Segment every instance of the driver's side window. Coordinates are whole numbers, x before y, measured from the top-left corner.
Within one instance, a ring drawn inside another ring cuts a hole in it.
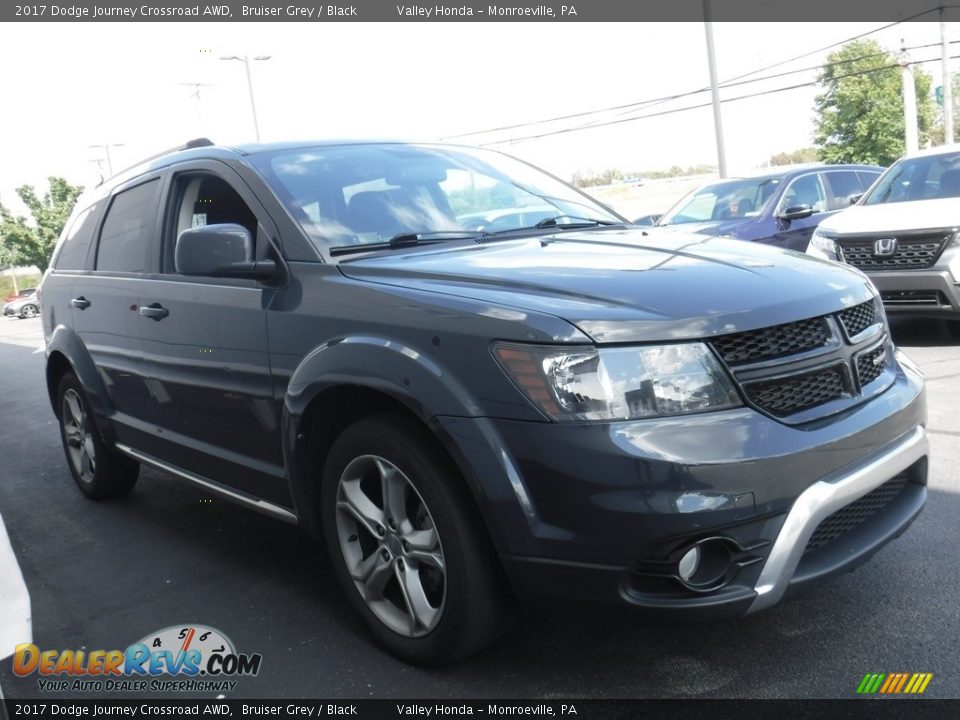
[[[809,205],[815,213],[825,212],[826,208],[826,198],[819,174],[814,173],[807,175],[803,175],[793,180],[787,187],[775,213],[779,214],[791,208],[803,205]]]
[[[165,244],[164,257],[164,267],[166,272],[175,272],[173,259],[176,241],[182,231],[192,228],[229,223],[241,225],[250,231],[251,237],[256,241],[258,224],[256,216],[239,194],[231,185],[219,177],[210,173],[192,173],[180,175],[176,179],[176,205],[173,218],[175,224],[172,235]]]

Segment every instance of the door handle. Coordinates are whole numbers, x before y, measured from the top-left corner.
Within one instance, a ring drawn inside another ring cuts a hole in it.
[[[91,302],[81,295],[80,297],[71,299],[70,303],[72,307],[83,310],[91,306]]]
[[[139,308],[139,315],[150,318],[156,321],[160,321],[161,320],[169,315],[169,310],[163,307],[158,303],[154,303],[148,306],[143,306]]]

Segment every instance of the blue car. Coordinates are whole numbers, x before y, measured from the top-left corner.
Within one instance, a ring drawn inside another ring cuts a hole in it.
[[[787,169],[747,178],[729,178],[700,187],[684,197],[656,222],[656,227],[675,228],[685,231],[766,243],[779,247],[804,252],[817,225],[832,214],[848,207],[868,189],[883,171],[882,167],[863,165],[819,165]]]

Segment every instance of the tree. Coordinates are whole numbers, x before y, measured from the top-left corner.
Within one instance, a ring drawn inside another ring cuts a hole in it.
[[[902,93],[902,74],[895,55],[885,50],[874,40],[856,40],[830,54],[818,77],[823,92],[815,100],[816,124],[814,139],[821,159],[827,162],[888,165],[905,153],[905,129]],[[917,101],[919,138],[921,145],[927,141],[933,124],[934,107],[930,97],[931,76],[914,66],[913,70]]]
[[[791,152],[781,152],[770,157],[769,162],[770,166],[779,166],[817,162],[819,159],[818,149],[811,147],[796,150]]]
[[[7,253],[19,263],[36,266],[43,272],[47,268],[56,242],[83,188],[71,184],[63,178],[49,177],[49,191],[40,199],[32,186],[26,185],[17,188],[16,193],[30,212],[31,218],[15,216],[0,202],[0,239]]]

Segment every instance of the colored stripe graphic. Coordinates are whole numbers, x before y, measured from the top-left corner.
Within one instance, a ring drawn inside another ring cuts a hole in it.
[[[856,689],[856,694],[923,694],[933,677],[932,673],[866,673]]]

